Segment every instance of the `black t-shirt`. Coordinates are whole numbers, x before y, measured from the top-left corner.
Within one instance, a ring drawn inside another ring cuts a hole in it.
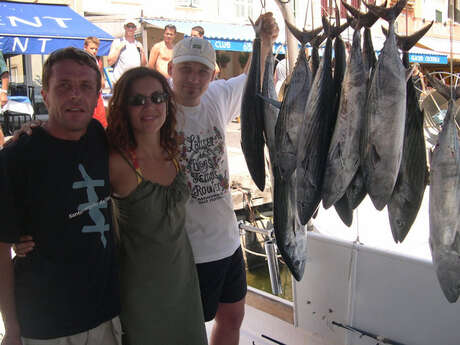
[[[106,138],[103,128],[97,121],[92,120],[85,135],[79,141],[70,141],[54,138],[41,128],[34,129],[33,136],[23,135],[17,142],[0,151],[0,242],[15,243],[21,235],[31,234],[37,246],[26,258],[16,258],[14,262],[16,305],[22,336],[32,338],[45,339],[71,335],[91,329],[120,314],[118,265],[112,224],[108,164],[108,150]]]

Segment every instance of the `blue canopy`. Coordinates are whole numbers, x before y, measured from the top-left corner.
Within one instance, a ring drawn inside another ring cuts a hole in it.
[[[60,48],[71,46],[79,48],[83,48],[84,39],[89,36],[94,36],[100,39],[100,46],[98,55],[108,55],[113,37],[84,18],[67,6],[61,5],[34,4],[29,3],[0,2],[0,50],[5,54],[48,54]]]
[[[184,33],[185,37],[189,35],[193,26],[199,25],[203,27],[205,31],[204,38],[208,40],[213,46],[215,50],[237,51],[244,52],[252,52],[252,42],[255,37],[254,28],[248,24],[238,24],[220,23],[197,21],[191,21],[168,19],[143,18],[143,20],[147,23],[159,28],[164,28],[165,25],[170,24],[175,25],[178,32]],[[274,51],[283,54],[285,53],[282,39],[285,35],[280,33],[277,40],[274,45]]]

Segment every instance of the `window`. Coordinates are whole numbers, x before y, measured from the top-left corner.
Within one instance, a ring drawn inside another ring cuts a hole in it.
[[[454,22],[459,23],[460,23],[460,0],[454,0],[453,4],[454,6],[453,11],[454,9],[454,14],[453,16]],[[452,7],[450,2],[449,1],[448,12],[448,17],[451,18],[452,18]]]
[[[196,8],[200,7],[200,0],[176,0],[176,6],[181,7],[187,7]]]
[[[253,1],[251,0],[236,0],[234,1],[235,7],[235,13],[236,17],[243,18],[247,19],[248,17],[253,18]]]
[[[435,21],[439,23],[443,22],[442,21],[442,12],[438,10],[435,10]]]

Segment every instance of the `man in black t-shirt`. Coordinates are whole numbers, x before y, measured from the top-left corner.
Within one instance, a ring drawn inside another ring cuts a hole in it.
[[[49,119],[45,126],[36,128],[31,136],[24,136],[0,152],[0,311],[3,317],[6,332],[1,345],[54,344],[66,343],[96,345],[121,345],[121,330],[118,318],[119,310],[119,293],[118,270],[111,215],[107,141],[103,128],[97,121],[91,119],[99,95],[101,83],[100,71],[92,56],[76,48],[65,48],[51,54],[43,68],[43,98],[49,112]],[[10,247],[23,235],[32,235],[35,242],[35,249],[28,256],[19,260],[11,260]]]

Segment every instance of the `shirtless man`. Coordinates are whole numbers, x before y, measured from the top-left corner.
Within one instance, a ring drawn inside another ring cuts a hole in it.
[[[193,27],[192,27],[190,36],[193,37],[204,38],[204,28],[201,26],[195,26]],[[219,75],[220,71],[220,68],[216,62],[215,67],[215,78],[216,80]]]
[[[169,24],[165,26],[163,37],[163,41],[156,43],[152,48],[150,52],[150,56],[148,64],[149,67],[158,71],[162,74],[167,78],[171,78],[168,72],[168,64],[170,60],[171,62],[174,43],[174,41],[176,34],[176,26]]]

